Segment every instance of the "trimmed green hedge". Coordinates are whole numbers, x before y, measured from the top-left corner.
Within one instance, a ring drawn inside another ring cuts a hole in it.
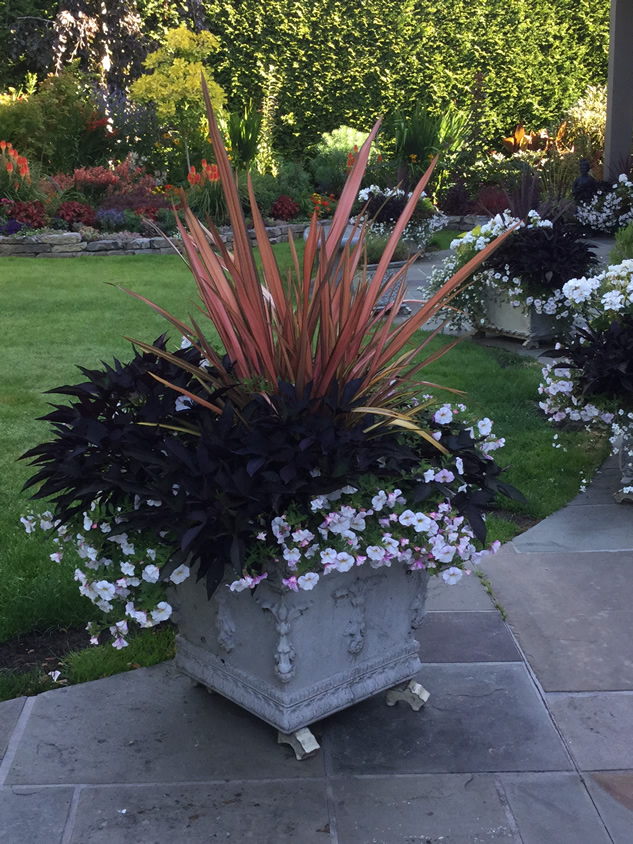
[[[461,107],[470,107],[476,72],[484,73],[481,130],[484,142],[492,142],[522,121],[534,129],[555,122],[589,85],[606,81],[608,57],[609,0],[426,0],[366,0],[362,4],[345,0],[206,0],[209,25],[221,40],[220,63],[216,77],[235,105],[263,98],[270,66],[279,87],[276,147],[285,154],[300,154],[324,132],[344,124],[367,130],[378,115],[399,106],[406,108],[422,97],[438,110],[451,100]]]
[[[500,137],[521,121],[535,129],[556,123],[589,85],[606,83],[610,0],[407,0],[199,0],[185,4],[171,0],[116,0],[118,9],[139,13],[143,38],[132,38],[127,30],[118,31],[108,23],[108,37],[115,55],[133,53],[130,67],[138,67],[150,42],[163,39],[166,29],[184,22],[193,29],[208,28],[220,38],[221,49],[210,61],[214,77],[229,96],[229,105],[235,110],[243,108],[250,99],[259,104],[267,91],[274,91],[277,104],[276,150],[287,156],[304,155],[307,148],[317,143],[321,134],[344,124],[366,131],[378,116],[399,107],[408,110],[419,99],[437,111],[451,101],[465,110],[472,105],[475,77],[482,76],[484,96],[477,122],[477,147],[498,146]],[[1,83],[19,85],[29,64],[41,75],[45,66],[52,67],[52,34],[44,19],[55,16],[56,0],[16,0],[0,13],[0,45],[7,46],[7,61],[0,70]],[[72,7],[98,15],[96,0],[73,0]],[[42,30],[27,36],[26,21]],[[82,62],[87,61],[84,51],[78,51]]]

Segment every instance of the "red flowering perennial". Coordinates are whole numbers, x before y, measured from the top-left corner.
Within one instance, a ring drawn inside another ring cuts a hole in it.
[[[0,140],[0,168],[4,169],[9,176],[19,180],[14,183],[13,187],[18,190],[22,182],[26,182],[30,184],[31,179],[28,162],[27,158],[19,155],[18,151],[14,148],[11,143],[4,140]]]
[[[212,182],[218,182],[220,177],[217,165],[207,163],[206,159],[202,159],[200,172],[197,171],[195,166],[191,166],[189,172],[187,179],[190,185],[192,186],[204,183],[205,181]]]

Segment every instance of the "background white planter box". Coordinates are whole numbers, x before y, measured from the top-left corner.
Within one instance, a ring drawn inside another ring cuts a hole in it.
[[[513,306],[508,298],[502,293],[487,289],[484,294],[485,306],[485,323],[477,327],[479,331],[488,332],[493,332],[523,339],[526,347],[538,347],[540,342],[552,340],[564,331],[565,323],[552,315],[536,312],[534,306],[521,305],[517,307]]]
[[[174,619],[178,625],[176,664],[185,674],[250,711],[284,733],[290,733],[411,678],[419,671],[418,646],[412,631],[423,619],[428,575],[425,571],[409,571],[401,563],[375,570],[366,565],[344,573],[333,573],[321,578],[314,591],[283,592],[273,582],[263,581],[254,592],[231,593],[224,582],[208,601],[205,586],[193,576],[173,590]]]

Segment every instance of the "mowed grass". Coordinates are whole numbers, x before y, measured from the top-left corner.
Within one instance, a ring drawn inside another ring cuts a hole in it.
[[[181,342],[170,325],[145,304],[118,289],[122,286],[153,300],[182,319],[195,312],[196,287],[184,262],[178,256],[116,256],[72,259],[0,259],[0,357],[3,375],[0,381],[0,471],[3,482],[0,486],[0,642],[25,631],[80,624],[90,619],[91,604],[78,594],[71,567],[50,563],[50,549],[34,537],[26,537],[18,518],[33,506],[19,490],[32,472],[25,461],[16,462],[23,452],[48,438],[48,425],[36,419],[48,411],[47,403],[62,399],[43,394],[58,385],[79,383],[82,377],[76,365],[92,368],[117,356],[126,362],[132,355],[126,336],[150,343],[167,330],[177,346]],[[281,267],[289,266],[290,255],[287,243],[274,247]],[[208,339],[218,339],[213,327],[208,323]],[[301,256],[304,241],[297,241],[297,250]]]
[[[486,416],[494,421],[493,432],[506,440],[505,447],[492,453],[497,463],[505,469],[503,478],[520,490],[527,500],[519,502],[502,498],[498,502],[504,512],[504,518],[491,514],[488,518],[489,539],[509,540],[521,530],[520,524],[541,520],[562,507],[578,493],[582,479],[590,479],[609,453],[607,439],[582,429],[558,431],[547,421],[538,406],[542,365],[534,360],[500,348],[484,347],[467,338],[422,372],[421,377],[438,384],[465,391],[467,395],[462,400],[477,419]],[[446,391],[428,390],[450,403],[461,400]],[[446,343],[446,338],[436,338],[429,347],[430,352]]]
[[[132,355],[126,336],[150,342],[167,330],[175,347],[181,341],[169,324],[147,306],[117,288],[126,287],[154,301],[183,319],[195,311],[196,287],[184,263],[176,256],[124,256],[107,258],[49,259],[0,258],[0,348],[3,375],[0,384],[0,469],[3,482],[0,488],[0,642],[27,632],[70,627],[85,623],[93,617],[93,606],[78,594],[71,564],[50,562],[50,548],[37,538],[25,534],[18,518],[33,507],[20,488],[31,472],[27,464],[16,460],[24,451],[48,437],[47,424],[37,420],[56,397],[43,395],[46,390],[82,380],[76,364],[91,368],[118,356],[127,361]],[[466,402],[478,418],[487,416],[494,420],[494,431],[507,439],[506,448],[495,454],[500,465],[509,467],[505,477],[526,495],[526,503],[503,502],[504,509],[529,519],[542,519],[571,499],[578,490],[581,475],[589,477],[606,456],[605,442],[582,431],[559,434],[560,448],[552,448],[552,430],[537,408],[540,367],[529,359],[502,351],[483,348],[467,340],[424,371],[423,378],[469,392]],[[118,655],[108,644],[64,662],[69,682],[83,681],[132,666],[158,661],[154,631],[143,631],[137,644]],[[490,539],[507,540],[521,529],[505,515],[488,517]],[[283,267],[289,264],[289,247],[285,243],[274,248]],[[173,645],[168,635],[158,643],[162,658],[168,658]],[[14,690],[23,681],[13,676],[5,678]],[[208,338],[217,337],[209,324]],[[304,243],[296,243],[300,256]]]

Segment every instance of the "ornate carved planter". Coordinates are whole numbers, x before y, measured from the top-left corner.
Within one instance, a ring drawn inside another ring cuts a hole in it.
[[[485,307],[485,324],[478,326],[478,331],[496,333],[524,339],[524,345],[528,348],[538,348],[541,342],[549,341],[563,332],[564,324],[553,315],[539,314],[533,306],[521,305],[515,308],[503,293],[487,289],[484,293]]]
[[[205,587],[192,577],[174,589],[172,596],[178,629],[176,665],[192,679],[234,701],[286,734],[300,730],[313,722],[396,685],[410,680],[419,671],[418,646],[412,631],[423,619],[428,576],[424,571],[409,572],[402,564],[375,570],[366,565],[344,573],[333,573],[322,578],[313,591],[283,592],[273,582],[263,581],[254,592],[230,593],[225,582],[208,601]]]

